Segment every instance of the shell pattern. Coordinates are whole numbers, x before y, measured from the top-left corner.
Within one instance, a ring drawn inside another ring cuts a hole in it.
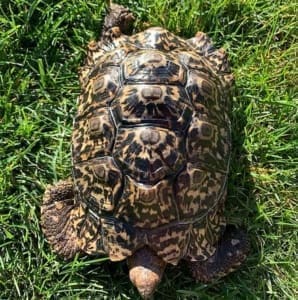
[[[181,258],[198,261],[204,260],[214,253],[215,245],[225,224],[223,212],[230,152],[230,131],[228,95],[232,80],[224,50],[216,50],[204,34],[188,40],[182,39],[162,28],[151,28],[132,36],[123,36],[97,49],[95,44],[89,46],[89,62],[81,71],[82,92],[79,100],[72,138],[73,173],[78,209],[76,226],[82,249],[89,254],[106,252],[113,261],[124,259],[145,245],[149,245],[166,263],[177,264]]]

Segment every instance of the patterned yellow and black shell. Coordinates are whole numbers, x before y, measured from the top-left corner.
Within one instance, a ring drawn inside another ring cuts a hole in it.
[[[81,71],[82,90],[75,119],[72,140],[73,174],[76,192],[76,200],[82,207],[86,218],[82,217],[77,229],[82,240],[82,249],[88,253],[106,252],[112,260],[122,260],[144,245],[148,245],[168,263],[176,264],[182,258],[193,260],[204,260],[215,252],[214,246],[225,223],[222,211],[226,190],[230,151],[229,91],[232,81],[225,53],[222,49],[216,50],[206,35],[200,34],[189,40],[182,39],[162,28],[151,28],[132,36],[122,36],[110,43],[96,48],[95,44],[89,46],[89,62]]]

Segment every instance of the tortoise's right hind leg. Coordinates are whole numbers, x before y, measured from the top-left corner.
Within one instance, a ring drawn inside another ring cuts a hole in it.
[[[44,234],[56,253],[67,259],[72,258],[76,253],[80,252],[79,243],[74,223],[74,220],[79,218],[80,213],[74,204],[74,198],[73,183],[69,180],[67,181],[59,181],[56,185],[47,187],[43,198],[43,202],[41,208],[41,224]]]
[[[191,271],[194,278],[202,282],[209,282],[217,278],[225,276],[231,272],[235,271],[242,263],[247,256],[250,248],[250,244],[247,236],[244,231],[236,229],[233,225],[228,225],[222,237],[217,246],[215,253],[205,261],[198,261],[188,262]]]

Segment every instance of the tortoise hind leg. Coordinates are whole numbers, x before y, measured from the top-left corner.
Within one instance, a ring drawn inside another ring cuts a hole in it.
[[[144,247],[135,252],[132,256],[128,258],[129,275],[131,282],[135,285],[143,299],[150,299],[154,292],[158,284],[161,280],[166,264],[163,260],[156,255],[150,248]]]
[[[67,181],[59,181],[56,185],[47,187],[43,199],[43,203],[41,207],[41,223],[43,231],[48,241],[53,247],[55,252],[66,259],[73,257],[76,253],[80,252],[79,243],[74,224],[74,220],[78,218],[79,213],[75,207],[74,202],[74,198],[73,183],[69,180]]]
[[[243,231],[237,229],[233,226],[229,225],[226,229],[224,234],[220,241],[214,254],[210,258],[205,261],[189,262],[190,269],[192,273],[193,277],[200,281],[205,282],[209,282],[214,279],[222,277],[228,274],[238,268],[245,259],[249,251],[249,241],[246,235]]]

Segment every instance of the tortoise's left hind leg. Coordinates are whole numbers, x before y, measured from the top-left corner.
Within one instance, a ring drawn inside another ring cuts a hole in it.
[[[74,224],[74,220],[78,218],[79,213],[75,207],[74,202],[74,197],[73,184],[70,180],[58,182],[56,185],[47,187],[43,199],[43,203],[41,207],[41,223],[44,234],[56,253],[67,259],[72,258],[76,253],[80,252],[79,243]]]

